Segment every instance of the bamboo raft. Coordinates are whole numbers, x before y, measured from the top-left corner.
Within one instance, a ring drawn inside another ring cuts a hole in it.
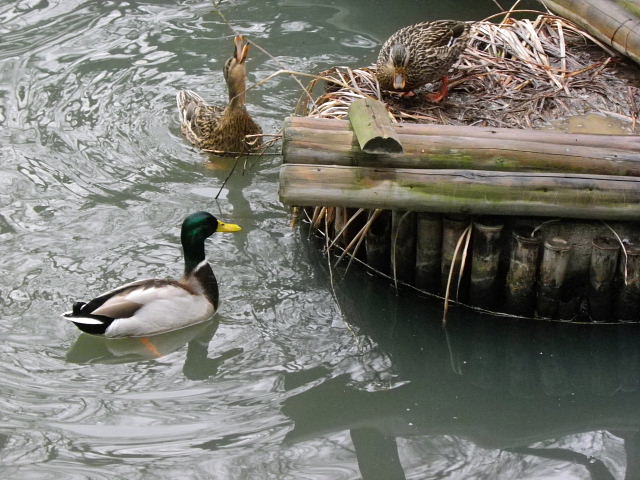
[[[473,29],[473,41],[456,66],[451,97],[442,105],[410,103],[380,90],[372,68],[336,68],[322,74],[329,86],[294,116],[285,121],[280,196],[284,204],[300,207],[309,225],[324,236],[326,250],[337,249],[393,280],[445,299],[445,311],[450,300],[498,314],[546,319],[603,322],[640,322],[640,136],[635,135],[640,96],[629,77],[638,69],[621,61],[590,35],[568,21],[546,13],[533,20],[507,20],[502,23],[478,22]],[[570,116],[583,114],[578,123],[588,122],[595,110],[608,126],[616,122],[615,134],[566,132]],[[311,94],[320,82],[313,81],[309,87]]]

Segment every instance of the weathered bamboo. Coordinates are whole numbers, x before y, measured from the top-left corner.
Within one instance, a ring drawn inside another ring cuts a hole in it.
[[[391,212],[388,210],[382,210],[378,216],[373,222],[365,238],[365,246],[367,262],[373,268],[385,274],[389,274],[390,270],[391,246]],[[370,218],[374,211],[370,211],[367,218]]]
[[[592,246],[590,262],[589,277],[590,282],[588,299],[590,315],[594,321],[604,321],[611,320],[611,306],[613,282],[615,274],[618,259],[619,245],[615,238],[611,237],[597,237],[592,240]]]
[[[442,219],[440,215],[423,212],[417,214],[416,233],[416,260],[415,283],[415,287],[431,292],[438,292],[441,284],[441,256],[442,234]]]
[[[333,233],[336,243],[341,246],[346,246],[351,240],[353,236],[349,233],[349,228],[345,226],[348,220],[347,211],[346,207],[335,207],[335,217],[333,225]]]
[[[640,216],[640,178],[607,176],[539,173],[535,174],[478,171],[397,169],[333,166],[329,165],[304,165],[284,164],[280,173],[280,199],[284,204],[300,206],[319,205],[335,206],[348,205],[360,208],[375,208],[489,215],[556,216],[572,218],[583,218],[617,220],[637,220]]]
[[[566,274],[570,250],[571,246],[566,240],[558,237],[555,237],[545,241],[538,282],[536,305],[536,312],[538,316],[546,318],[556,318],[560,294]]]
[[[416,216],[415,212],[393,210],[392,215],[391,240],[391,258],[392,276],[406,283],[414,284],[416,249]]]
[[[398,137],[404,149],[404,154],[393,153],[365,154],[361,150],[353,132],[346,130],[325,130],[304,126],[286,127],[283,148],[285,163],[338,165],[381,166],[392,168],[419,168],[432,169],[459,168],[480,170],[587,173],[607,175],[619,175],[640,176],[640,150],[626,150],[612,144],[612,139],[605,140],[606,135],[584,135],[584,140],[578,135],[567,135],[566,144],[548,142],[538,133],[529,138],[527,130],[517,138],[493,138],[489,136],[465,136],[465,131],[455,135],[429,135],[411,134],[400,133]],[[639,138],[628,136],[616,136],[621,138],[621,145],[628,138]],[[554,139],[563,134],[548,134]],[[599,146],[596,141],[603,142]]]
[[[384,104],[378,100],[367,98],[363,98],[353,101],[349,107],[349,119],[354,133],[358,141],[361,151],[368,153],[400,153],[404,150],[392,125],[391,118]]]
[[[401,135],[436,136],[449,137],[480,138],[498,140],[521,140],[525,138],[528,142],[593,147],[616,150],[628,150],[636,153],[640,152],[640,136],[636,135],[575,134],[544,130],[484,127],[473,126],[407,123],[394,124],[395,131]],[[284,123],[284,131],[285,139],[299,139],[299,135],[289,135],[290,131],[295,132],[298,127],[315,131],[323,130],[343,133],[351,131],[349,121],[340,119],[307,117],[288,117]]]
[[[447,289],[447,283],[450,275],[450,271],[453,267],[453,274],[451,275],[453,292],[456,293],[456,286],[460,272],[462,256],[462,249],[458,247],[458,255],[454,260],[454,254],[459,241],[464,231],[469,224],[469,220],[463,217],[444,217],[442,225],[442,241],[441,264],[441,293],[444,294]]]
[[[610,45],[621,53],[628,56],[640,64],[640,13],[640,7],[635,1],[591,0],[543,0],[544,4],[553,11],[581,26],[606,44]]]
[[[474,223],[472,264],[470,279],[470,295],[469,300],[471,304],[486,307],[492,307],[496,300],[496,279],[498,271],[501,248],[501,235],[503,228],[503,223],[489,219],[483,219]]]
[[[631,243],[625,243],[626,257],[619,262],[620,268],[621,283],[619,290],[617,301],[617,316],[619,320],[630,322],[636,322],[640,321],[640,245]]]
[[[513,231],[509,268],[506,280],[506,311],[518,315],[531,315],[534,309],[535,299],[535,284],[537,275],[540,244],[540,237],[531,235],[531,228],[521,227]]]

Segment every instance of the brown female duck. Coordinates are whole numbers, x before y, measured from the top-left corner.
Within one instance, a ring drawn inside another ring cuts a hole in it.
[[[261,146],[261,137],[246,138],[247,135],[257,135],[262,133],[260,126],[255,123],[248,112],[245,105],[246,95],[246,69],[245,62],[249,52],[250,46],[243,35],[237,35],[234,40],[234,54],[226,61],[223,71],[229,94],[229,104],[225,107],[208,105],[201,96],[189,90],[179,91],[176,98],[181,124],[181,130],[188,140],[199,148],[229,154],[239,154],[249,152]]]
[[[402,92],[407,96],[412,96],[414,90],[428,83],[442,79],[442,86],[439,92],[427,96],[431,101],[438,102],[445,98],[448,93],[448,81],[446,73],[468,44],[470,27],[469,23],[452,20],[439,20],[420,23],[402,28],[396,32],[383,44],[378,57],[376,75],[380,84],[383,89]]]

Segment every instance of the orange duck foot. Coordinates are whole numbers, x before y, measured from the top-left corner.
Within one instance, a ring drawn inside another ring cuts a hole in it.
[[[435,93],[428,94],[427,97],[428,100],[434,103],[439,103],[445,98],[446,98],[449,92],[448,85],[448,77],[442,77],[442,85],[439,91]]]

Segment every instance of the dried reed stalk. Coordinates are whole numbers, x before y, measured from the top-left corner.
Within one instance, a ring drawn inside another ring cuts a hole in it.
[[[566,116],[600,111],[628,121],[634,129],[640,103],[640,93],[631,80],[618,74],[626,68],[588,34],[572,23],[557,16],[543,14],[532,20],[515,20],[509,17],[500,24],[483,21],[473,24],[471,42],[454,67],[450,83],[452,91],[448,99],[439,106],[418,100],[408,101],[388,92],[382,92],[375,76],[375,67],[354,68],[336,67],[323,72],[309,83],[306,92],[313,92],[322,80],[326,82],[326,90],[310,102],[307,97],[301,99],[302,113],[315,117],[347,118],[349,105],[357,98],[370,97],[383,100],[397,121],[428,122],[446,124],[491,126],[518,128],[539,128]],[[424,90],[432,90],[437,86],[429,85]]]

